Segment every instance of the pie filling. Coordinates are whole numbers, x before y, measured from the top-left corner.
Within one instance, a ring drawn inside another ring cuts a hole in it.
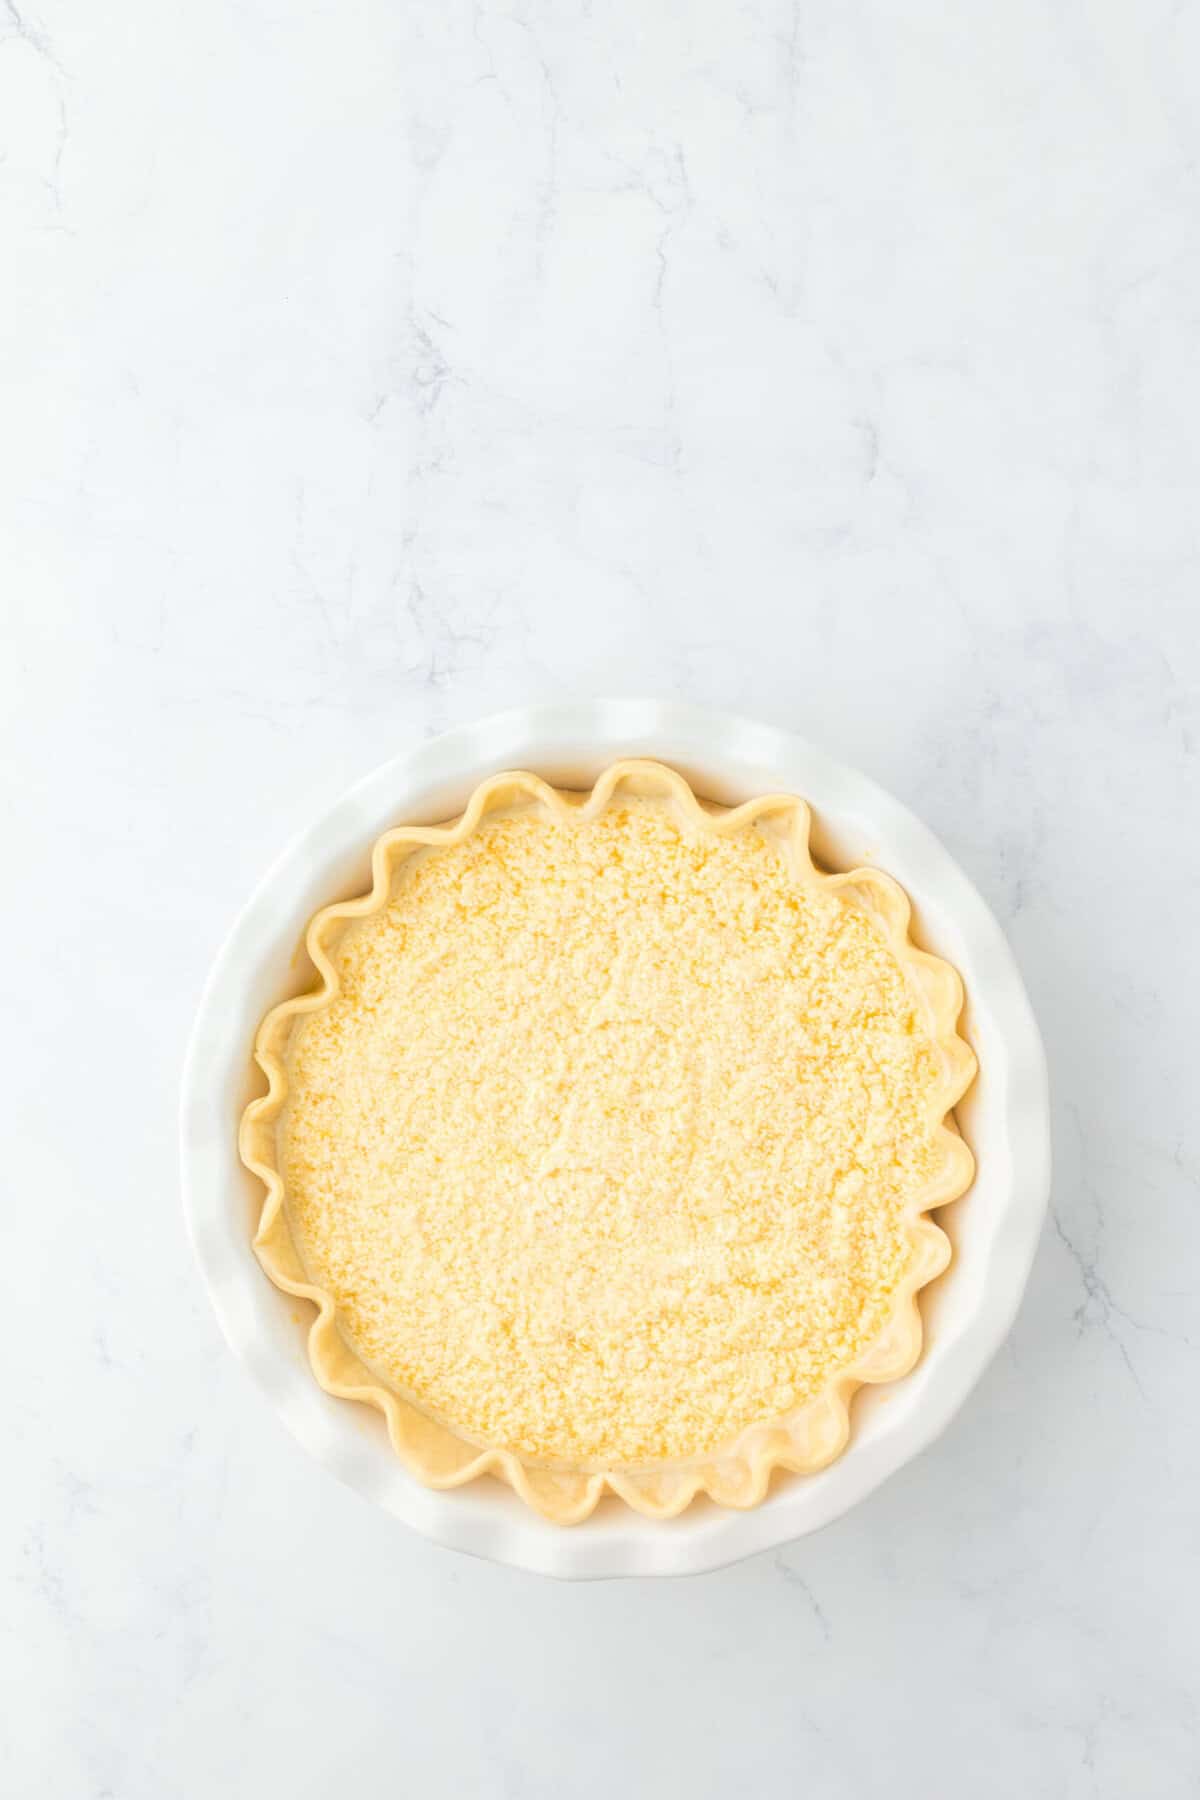
[[[767,817],[724,836],[656,798],[616,793],[600,812],[523,803],[484,818],[460,841],[418,851],[394,868],[383,904],[347,922],[329,952],[337,991],[292,1022],[283,1059],[287,1100],[273,1127],[287,1218],[308,1278],[335,1299],[338,1330],[372,1376],[463,1439],[556,1469],[633,1469],[717,1453],[747,1427],[789,1416],[859,1361],[886,1326],[914,1257],[912,1222],[946,1158],[947,1061],[924,996],[878,920],[852,891],[798,872],[794,840]]]

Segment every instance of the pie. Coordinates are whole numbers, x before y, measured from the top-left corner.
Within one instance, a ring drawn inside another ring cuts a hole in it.
[[[677,1515],[700,1492],[729,1507],[759,1503],[776,1468],[812,1472],[845,1448],[853,1390],[905,1374],[922,1348],[918,1292],[948,1265],[950,1242],[929,1214],[967,1189],[974,1165],[951,1112],[975,1075],[974,1055],[956,1031],[963,991],[955,970],[910,942],[907,896],[875,868],[826,873],[809,856],[809,808],[795,796],[771,795],[728,810],[698,799],[680,774],[650,761],[611,766],[588,794],[557,791],[532,773],[499,774],[480,785],[455,823],[391,829],[373,845],[369,893],[322,908],[306,931],[315,984],[266,1015],[254,1049],[269,1086],[242,1118],[241,1157],[267,1188],[254,1248],[273,1282],[317,1307],[307,1343],[314,1374],[327,1391],[380,1409],[397,1453],[420,1480],[443,1489],[492,1472],[553,1521],[581,1521],[607,1491],[652,1517]]]

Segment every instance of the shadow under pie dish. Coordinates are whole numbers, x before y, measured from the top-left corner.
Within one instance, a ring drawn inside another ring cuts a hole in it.
[[[728,810],[697,799],[681,776],[659,763],[618,762],[586,794],[558,792],[526,772],[487,779],[451,825],[392,829],[374,844],[371,892],[318,911],[305,938],[317,985],[266,1015],[254,1051],[270,1085],[242,1119],[241,1157],[268,1189],[254,1245],[272,1281],[317,1306],[308,1352],[321,1386],[384,1412],[392,1444],[414,1476],[444,1489],[493,1472],[548,1519],[584,1519],[607,1490],[650,1517],[678,1514],[698,1492],[740,1508],[762,1500],[773,1469],[818,1470],[846,1446],[853,1389],[902,1376],[921,1352],[918,1291],[947,1265],[949,1241],[927,1214],[965,1191],[973,1164],[950,1114],[974,1075],[974,1056],[955,1030],[963,996],[956,972],[911,944],[905,893],[874,868],[830,875],[812,864],[804,801],[774,794]]]

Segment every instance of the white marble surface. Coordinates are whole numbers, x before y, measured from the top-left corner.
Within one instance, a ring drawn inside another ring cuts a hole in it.
[[[143,1800],[255,1794],[496,1797],[737,1792],[844,1800],[1197,1794],[1200,1144],[1196,1102],[1200,306],[1200,9],[1193,3],[988,5],[484,0],[213,0],[205,6],[6,0],[0,6],[0,681],[8,952],[3,963],[5,1474],[0,1489],[0,1785],[13,1794]],[[355,775],[418,736],[516,699],[610,690],[692,696],[792,724],[889,784],[945,837],[1009,927],[1046,1034],[1057,1106],[1055,1210],[1012,1341],[947,1437],[854,1515],[790,1551],[687,1583],[563,1587],[439,1553],[354,1499],[301,1458],[220,1343],[182,1237],[173,1109],[183,1044],[207,963],[246,890],[291,831]]]

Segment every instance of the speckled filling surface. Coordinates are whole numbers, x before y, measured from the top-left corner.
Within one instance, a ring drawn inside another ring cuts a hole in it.
[[[347,926],[333,954],[341,989],[324,1008],[296,1021],[287,1046],[288,1101],[276,1125],[288,1216],[310,1276],[334,1296],[345,1339],[382,1379],[468,1440],[566,1467],[635,1466],[711,1452],[748,1424],[788,1414],[854,1361],[884,1325],[911,1256],[904,1211],[938,1166],[942,1065],[911,984],[874,920],[846,894],[793,881],[780,845],[755,827],[725,838],[689,829],[654,800],[630,798],[590,819],[551,820],[533,806],[485,820],[465,841],[422,853],[398,867],[386,905]]]

